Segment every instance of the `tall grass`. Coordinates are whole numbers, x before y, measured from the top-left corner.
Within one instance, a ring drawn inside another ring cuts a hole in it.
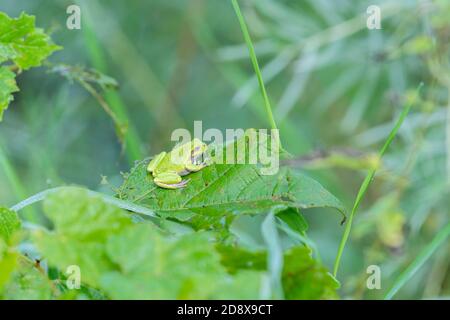
[[[421,267],[432,255],[446,240],[450,234],[450,222],[443,228],[438,232],[432,241],[420,252],[409,266],[399,275],[390,289],[386,294],[384,298],[385,300],[389,300],[393,298],[396,293],[401,289],[406,282],[414,276],[414,275]]]
[[[375,175],[378,166],[376,166],[370,169],[360,188],[358,192],[350,215],[345,228],[338,250],[337,256],[336,256],[333,270],[333,274],[336,278],[340,263],[346,243],[349,237],[351,230],[352,224],[355,214]],[[423,85],[422,82],[417,89],[414,96],[411,100],[406,102],[404,107],[400,115],[378,155],[378,160],[380,161],[395,137],[401,125],[408,114],[411,108],[415,102]]]
[[[141,141],[135,128],[129,118],[127,110],[120,96],[116,91],[105,91],[105,99],[108,104],[121,124],[126,123],[127,129],[124,137],[125,151],[129,164],[133,164],[134,160],[140,160],[143,156],[141,150]],[[99,42],[89,23],[90,22],[85,22],[83,28],[82,28],[85,40],[88,50],[88,54],[93,65],[96,69],[104,73],[108,74],[108,68],[103,51]]]
[[[270,102],[265,86],[256,55],[253,43],[250,36],[245,20],[242,14],[237,0],[232,0],[232,4],[240,24],[241,30],[248,48],[253,67],[258,80],[259,86],[264,102],[266,113],[270,124],[273,129],[278,129],[277,125],[274,118]]]
[[[27,191],[24,184],[22,182],[19,175],[16,171],[14,167],[9,160],[7,155],[1,145],[2,141],[0,139],[0,167],[3,171],[8,181],[12,191],[14,195],[17,199],[23,199],[27,197]],[[37,212],[32,208],[27,208],[23,213],[23,217],[27,220],[33,222],[37,222],[38,218]]]

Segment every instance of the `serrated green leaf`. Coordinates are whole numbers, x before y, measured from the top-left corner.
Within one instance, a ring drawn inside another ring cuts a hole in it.
[[[281,210],[291,207],[298,208],[329,207],[336,208],[343,214],[344,208],[340,201],[325,189],[316,181],[301,173],[293,171],[288,168],[281,168],[277,175],[261,175],[259,169],[256,165],[243,164],[213,164],[196,173],[187,176],[190,180],[185,188],[174,190],[163,189],[154,184],[152,176],[146,170],[149,160],[145,160],[138,163],[126,177],[124,182],[118,192],[118,197],[149,208],[163,216],[175,218],[181,220],[193,220],[198,230],[223,222],[222,218],[231,218],[238,214],[246,214],[265,213],[276,207]]]
[[[213,245],[204,234],[197,234],[187,235],[177,239],[171,239],[164,237],[150,225],[139,225],[128,229],[119,234],[112,236],[107,246],[108,255],[120,267],[120,271],[113,271],[103,276],[101,283],[106,292],[113,298],[118,299],[199,299],[226,298],[241,299],[258,297],[261,274],[257,272],[247,272],[234,276],[227,274],[225,270],[220,263],[220,258]],[[246,290],[240,290],[245,282]]]
[[[6,67],[0,67],[0,122],[3,117],[3,113],[7,108],[10,102],[14,100],[12,93],[19,91],[19,89],[16,84],[15,78],[15,74]],[[1,58],[1,52],[0,55]],[[0,49],[1,51],[1,46]]]
[[[0,238],[4,240],[7,244],[8,243],[13,233],[20,229],[21,225],[21,223],[16,212],[10,210],[6,208],[1,208],[0,206]]]
[[[35,27],[35,17],[22,13],[19,18],[12,18],[0,11],[0,63],[11,59],[20,69],[26,70],[32,67],[40,66],[43,60],[55,51],[61,48],[53,43],[48,35],[41,29]]]
[[[54,230],[50,232],[39,231],[34,234],[33,238],[41,254],[47,259],[49,264],[58,267],[63,273],[69,265],[76,265],[80,267],[82,275],[82,282],[87,284],[96,285],[101,274],[111,268],[111,261],[107,258],[104,248],[107,239],[110,235],[118,232],[128,226],[133,224],[124,211],[105,203],[99,198],[88,195],[87,191],[79,188],[67,188],[59,192],[51,195],[44,203],[44,212],[54,225]]]

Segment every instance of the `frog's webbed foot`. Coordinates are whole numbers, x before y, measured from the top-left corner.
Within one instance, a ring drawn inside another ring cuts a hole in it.
[[[166,173],[162,173],[154,177],[154,183],[159,186],[163,188],[170,189],[176,189],[185,187],[189,180],[182,180],[181,176],[174,172],[168,172]]]

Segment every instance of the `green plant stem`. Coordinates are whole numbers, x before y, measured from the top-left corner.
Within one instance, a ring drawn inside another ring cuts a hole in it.
[[[252,41],[244,18],[242,14],[237,0],[232,0],[232,4],[240,24],[241,29],[246,43],[248,48],[253,67],[257,77],[259,85],[263,98],[267,115],[272,129],[278,129],[273,115],[272,110],[270,103],[259,66],[258,62]]]
[[[339,267],[341,259],[345,246],[350,234],[351,229],[354,216],[364,196],[367,191],[369,186],[375,175],[377,167],[373,167],[375,168],[370,169],[359,190],[357,195],[350,215],[347,223],[339,246],[337,255],[335,261],[333,270],[333,274],[336,278]],[[406,103],[394,127],[391,131],[388,137],[379,153],[379,160],[381,160],[383,156],[395,137],[400,127],[410,110],[416,99],[423,84],[421,83],[416,90],[414,98],[410,101]]]
[[[431,243],[423,249],[410,265],[402,272],[394,282],[393,286],[391,288],[387,293],[384,298],[386,300],[390,300],[399,290],[420,268],[431,256],[437,249],[441,244],[443,244],[450,234],[450,223],[448,223],[443,229],[439,231],[433,239]]]

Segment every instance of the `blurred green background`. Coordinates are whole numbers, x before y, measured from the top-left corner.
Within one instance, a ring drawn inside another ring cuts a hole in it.
[[[356,218],[349,243],[345,251],[339,276],[342,298],[381,298],[396,278],[449,219],[450,201],[450,70],[449,66],[450,2],[443,0],[362,1],[346,0],[241,0],[241,6],[252,35],[284,146],[296,157],[288,164],[298,167],[317,179],[350,208],[365,173],[369,157],[380,148],[408,96],[422,80],[425,84],[420,100],[406,120],[385,159]],[[181,126],[192,130],[194,120],[203,120],[203,128],[269,128],[254,74],[237,20],[230,2],[223,0],[80,1],[18,0],[0,0],[0,10],[15,18],[23,11],[36,16],[36,24],[51,33],[53,40],[65,48],[51,56],[50,61],[94,68],[116,79],[120,86],[117,91],[107,90],[103,95],[122,123],[128,124],[125,148],[121,146],[112,120],[86,90],[43,67],[26,72],[18,77],[19,91],[0,125],[0,203],[11,205],[44,189],[65,184],[77,184],[112,194],[122,180],[120,172],[127,172],[135,161],[172,147],[170,133]],[[397,298],[450,298],[449,244],[445,243],[398,294]],[[324,263],[331,269],[343,229],[339,216],[331,210],[306,210],[305,215],[310,224],[309,235],[317,245]],[[382,269],[382,290],[366,289],[366,268],[374,263]],[[366,25],[366,8],[374,4],[381,7],[382,30],[369,30]],[[82,30],[68,30],[66,9],[71,3],[81,6]]]

